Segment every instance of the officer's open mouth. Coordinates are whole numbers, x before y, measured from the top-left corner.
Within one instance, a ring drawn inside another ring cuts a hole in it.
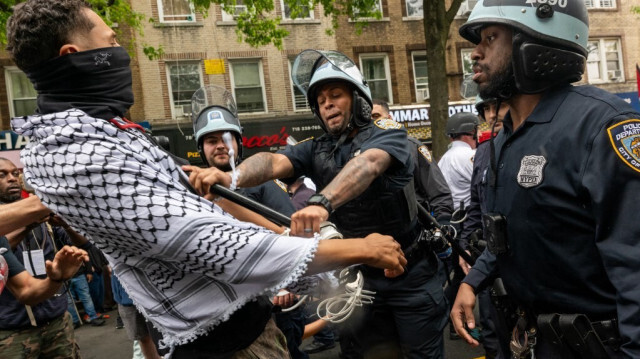
[[[340,113],[335,113],[333,114],[332,114],[327,117],[327,121],[329,121],[335,118],[340,116],[342,114]]]

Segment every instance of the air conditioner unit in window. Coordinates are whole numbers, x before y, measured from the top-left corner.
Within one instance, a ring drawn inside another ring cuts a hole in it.
[[[248,11],[247,5],[235,5],[235,7],[234,11],[232,15],[234,19],[237,18],[243,13]]]
[[[422,102],[428,99],[429,99],[429,89],[427,88],[423,89],[418,89],[417,92],[417,102]]]
[[[186,104],[184,105],[176,105],[174,109],[174,113],[176,118],[191,117],[192,113],[191,112],[191,104]]]
[[[608,71],[607,72],[609,80],[610,81],[614,82],[616,81],[620,81],[621,79],[621,74],[622,76],[621,70],[610,70]]]

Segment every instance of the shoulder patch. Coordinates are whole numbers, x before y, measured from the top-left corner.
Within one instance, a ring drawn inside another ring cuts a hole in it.
[[[380,128],[384,130],[391,129],[398,129],[402,128],[402,125],[393,120],[388,118],[383,118],[385,119],[379,119],[375,121],[374,122],[375,125]]]
[[[640,119],[631,119],[616,124],[608,128],[607,131],[614,150],[623,162],[634,170],[640,173]]]
[[[274,179],[276,180],[273,180],[284,192],[288,193],[287,185],[281,181],[277,179]]]
[[[423,145],[418,147],[418,150],[423,156],[427,161],[427,162],[431,163],[432,161],[432,157],[431,153],[427,147],[428,146]]]
[[[517,175],[517,181],[519,185],[525,188],[529,188],[534,187],[542,183],[543,179],[543,170],[547,162],[545,156],[528,155],[523,157],[521,161],[521,165],[519,171]]]

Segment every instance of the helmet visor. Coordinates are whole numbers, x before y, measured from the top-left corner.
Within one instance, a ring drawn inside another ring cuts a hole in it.
[[[192,108],[192,119],[195,123],[201,112],[208,107],[215,106],[223,107],[230,111],[233,115],[237,117],[237,108],[235,102],[231,93],[221,86],[209,85],[200,88],[194,93],[191,100]]]
[[[296,58],[292,67],[292,79],[296,87],[307,97],[309,86],[314,73],[322,64],[329,62],[355,81],[353,82],[357,84],[362,84],[366,82],[355,63],[345,55],[339,52],[335,51],[303,50]]]

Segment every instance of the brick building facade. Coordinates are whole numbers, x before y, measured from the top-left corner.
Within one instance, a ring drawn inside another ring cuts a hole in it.
[[[144,23],[144,37],[138,39],[133,51],[134,91],[136,102],[130,113],[131,121],[149,121],[157,133],[172,136],[171,141],[180,145],[190,142],[191,125],[189,100],[193,91],[203,85],[214,84],[224,86],[235,94],[247,138],[244,143],[252,145],[248,152],[276,149],[287,134],[298,140],[319,131],[302,95],[293,90],[290,75],[290,62],[303,48],[336,49],[349,55],[360,67],[372,88],[375,97],[388,99],[398,119],[425,115],[429,97],[425,55],[429,45],[425,43],[421,0],[378,0],[377,5],[383,14],[380,20],[371,19],[360,35],[356,34],[355,22],[343,17],[334,35],[328,35],[325,30],[331,26],[331,21],[323,16],[323,9],[319,6],[311,8],[304,19],[288,19],[290,14],[281,0],[274,0],[274,15],[282,17],[282,24],[291,34],[284,39],[281,51],[272,45],[256,48],[237,41],[235,13],[227,14],[217,5],[213,5],[206,17],[193,11],[185,0],[131,0],[133,8],[153,21]],[[639,108],[634,64],[640,62],[640,34],[635,27],[640,16],[632,12],[633,1],[609,0],[585,0],[589,7],[590,25],[590,51],[584,83],[591,83],[627,98]],[[5,52],[0,53],[0,118],[2,129],[8,130],[10,116],[30,113],[35,105],[35,93],[24,75],[11,62]],[[457,106],[449,111],[462,111],[471,109],[460,95],[460,84],[464,75],[470,72],[470,53],[473,46],[458,35],[457,29],[465,20],[475,0],[465,0],[452,25],[446,50],[447,58],[446,68],[450,100]],[[158,59],[150,61],[143,52],[143,44],[162,48],[165,53]],[[193,154],[194,145],[176,151]],[[245,7],[237,5],[234,13],[246,11]],[[6,143],[0,135],[0,144],[7,150]],[[425,133],[418,133],[421,138],[430,137]]]

